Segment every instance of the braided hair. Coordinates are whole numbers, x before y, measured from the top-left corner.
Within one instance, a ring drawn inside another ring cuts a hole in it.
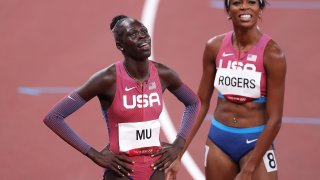
[[[122,22],[128,18],[129,18],[128,16],[124,15],[118,15],[114,17],[113,18],[110,24],[110,29],[113,33],[116,40],[118,40],[118,38],[122,35],[123,31],[123,29],[122,31],[120,27],[119,29],[119,26]]]

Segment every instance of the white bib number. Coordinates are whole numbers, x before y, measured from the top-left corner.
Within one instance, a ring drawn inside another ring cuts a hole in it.
[[[276,157],[275,159],[274,151],[272,150],[268,150],[263,157],[263,159],[267,172],[272,172],[277,170]]]
[[[260,96],[260,90],[261,72],[258,72],[250,70],[238,70],[222,68],[218,68],[216,74],[214,85],[218,90],[220,92],[224,95],[234,95],[243,96],[251,98],[259,98]]]
[[[161,146],[159,138],[160,134],[160,124],[159,120],[153,120],[149,121],[143,122],[123,123],[119,123],[118,125],[119,131],[119,142],[120,152],[126,152],[130,150],[135,149],[146,147],[157,146]]]

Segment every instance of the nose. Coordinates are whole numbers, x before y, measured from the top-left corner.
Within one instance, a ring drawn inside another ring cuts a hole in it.
[[[247,2],[243,2],[240,7],[242,9],[248,9],[248,3]]]

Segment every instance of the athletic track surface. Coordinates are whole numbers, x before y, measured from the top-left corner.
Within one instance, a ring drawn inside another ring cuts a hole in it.
[[[141,20],[148,26],[153,38],[153,59],[174,69],[191,88],[196,92],[201,75],[202,53],[207,39],[232,29],[231,24],[227,19],[220,0],[204,0],[200,1],[190,0],[93,0],[89,1],[83,0],[31,0],[27,1],[17,0],[0,0],[0,64],[1,68],[0,75],[1,80],[0,125],[0,180],[26,179],[31,180],[74,180],[101,179],[103,170],[59,138],[44,125],[42,120],[48,109],[68,92],[83,83],[95,72],[122,58],[121,54],[116,50],[114,40],[108,27],[113,15],[124,14]],[[260,26],[263,31],[273,37],[280,45],[286,53],[288,69],[286,83],[286,91],[283,124],[275,143],[279,175],[279,180],[319,179],[320,140],[319,83],[320,76],[319,65],[320,54],[318,49],[320,26],[318,25],[320,14],[320,1],[312,0],[270,0],[270,4],[264,12]],[[93,99],[76,113],[68,117],[68,123],[91,145],[97,149],[102,149],[108,141],[107,129],[97,99]],[[186,161],[193,173],[183,166],[177,179],[201,179],[203,172],[204,146],[210,122],[208,118],[203,124],[188,150],[196,166],[192,168],[190,158]],[[172,120],[174,127],[178,127],[183,106],[167,91],[165,99],[168,114],[163,116],[163,129],[169,130],[161,137],[166,140],[165,134],[170,134],[170,128],[166,125]],[[211,117],[215,104],[213,97],[209,114]]]

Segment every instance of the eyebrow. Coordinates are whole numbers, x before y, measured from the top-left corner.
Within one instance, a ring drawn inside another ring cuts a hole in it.
[[[129,33],[131,33],[137,31],[136,29],[132,28],[131,28],[126,31]]]
[[[227,5],[230,6],[230,0],[227,0]],[[263,0],[259,0],[259,1],[262,5]]]
[[[140,30],[140,29],[143,29],[143,30],[149,30],[145,26],[142,25],[141,28],[139,29]],[[131,27],[128,29],[128,31],[131,31],[131,30],[136,30],[135,28]],[[138,31],[138,30],[137,31]]]

